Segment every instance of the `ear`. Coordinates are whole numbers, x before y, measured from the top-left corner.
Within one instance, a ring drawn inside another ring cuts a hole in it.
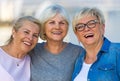
[[[13,27],[12,32],[12,36],[14,39],[15,30]]]
[[[105,33],[105,24],[103,24],[102,27],[102,32],[104,36]]]
[[[77,37],[77,31],[74,31],[74,33]]]
[[[77,38],[78,40],[79,38],[79,36],[77,31],[74,32]]]

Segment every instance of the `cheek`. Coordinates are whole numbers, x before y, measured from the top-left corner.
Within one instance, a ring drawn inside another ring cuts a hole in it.
[[[37,43],[38,42],[38,38],[35,38],[34,41],[34,43]]]
[[[101,27],[98,31],[100,34],[101,35],[103,36],[104,34],[104,29],[102,28]]]
[[[65,29],[64,33],[67,34],[68,30],[69,29]]]
[[[66,34],[68,31],[68,27],[63,27],[62,31],[63,29]]]
[[[36,47],[35,46],[38,42],[38,40],[36,39],[34,39],[32,47]]]
[[[21,34],[21,33],[18,33],[14,34],[14,35],[13,39],[17,41],[21,39],[21,37],[22,39],[24,35]]]
[[[105,31],[104,27],[101,31],[102,31],[102,35],[104,35]]]
[[[78,33],[76,33],[76,38],[77,36],[78,41],[82,41],[80,40],[82,39],[80,34]]]
[[[44,28],[44,33],[49,33],[52,29],[53,28],[47,27]]]
[[[102,36],[103,34],[104,36],[105,30],[105,29],[104,25],[101,25],[98,30]]]

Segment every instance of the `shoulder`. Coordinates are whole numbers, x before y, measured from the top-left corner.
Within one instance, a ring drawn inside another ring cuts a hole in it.
[[[111,54],[115,53],[113,54],[118,56],[117,57],[119,56],[120,58],[120,43],[111,43],[109,51]]]
[[[35,47],[28,53],[31,55],[32,55],[40,53],[41,50],[43,50],[44,44],[44,42],[40,43],[37,43]]]
[[[110,47],[111,49],[115,49],[120,50],[120,43],[111,43]]]
[[[73,43],[68,43],[68,44],[65,50],[68,52],[73,54],[73,55],[77,55],[81,54],[84,49],[79,45],[71,44]],[[70,51],[68,51],[68,50],[69,50]]]
[[[115,49],[120,49],[120,43],[116,42],[112,42],[108,39],[105,37],[104,40],[104,44],[102,45],[105,45],[109,47],[109,49],[112,49],[110,50]]]
[[[41,42],[43,43],[37,43],[35,47],[35,49],[38,48],[43,47],[45,43],[46,42]]]
[[[68,43],[68,47],[72,49],[84,50],[83,49],[83,47],[82,46],[71,43]]]

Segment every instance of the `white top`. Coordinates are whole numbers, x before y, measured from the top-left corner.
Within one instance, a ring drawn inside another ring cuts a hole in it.
[[[0,81],[30,81],[30,59],[29,55],[25,56],[23,59],[19,59],[11,56],[4,51],[4,50],[0,48]]]
[[[75,81],[87,81],[87,76],[90,68],[92,64],[87,64],[84,62],[81,70],[77,76],[74,80]]]

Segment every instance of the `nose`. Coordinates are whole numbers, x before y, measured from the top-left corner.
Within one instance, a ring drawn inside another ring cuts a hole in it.
[[[90,29],[87,24],[84,26],[84,30],[87,31]]]
[[[55,28],[58,29],[60,28],[60,24],[58,23],[56,23]]]
[[[33,40],[33,35],[28,35],[28,39],[31,40]]]

